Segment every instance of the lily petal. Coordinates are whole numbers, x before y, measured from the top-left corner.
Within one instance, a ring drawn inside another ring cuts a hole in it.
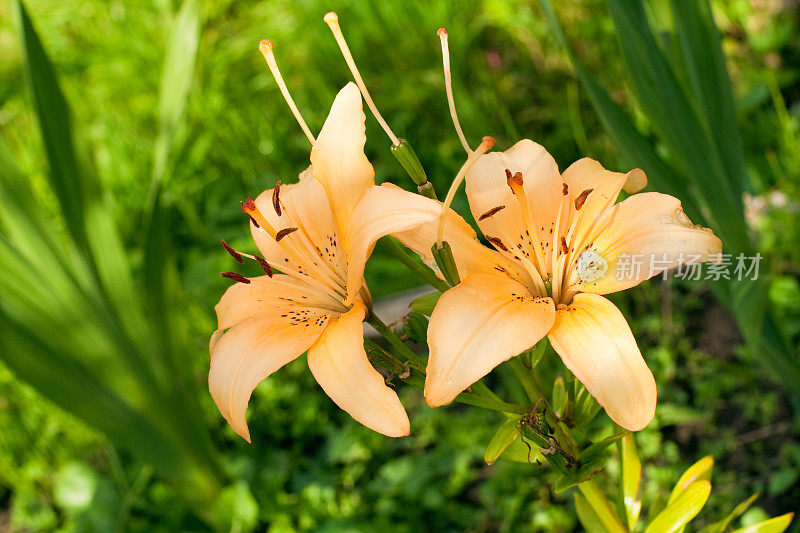
[[[283,274],[274,274],[272,278],[265,276],[250,278],[251,284],[237,283],[230,286],[215,307],[218,320],[218,330],[225,330],[242,321],[257,315],[269,320],[277,318],[291,310],[312,307],[328,310],[347,311],[343,306],[328,294],[305,281]]]
[[[391,437],[407,436],[410,432],[410,421],[396,393],[386,385],[384,379],[370,364],[363,346],[363,321],[365,317],[366,309],[360,301],[355,301],[353,308],[328,326],[322,336],[308,351],[308,364],[315,378],[326,393],[338,406],[348,413],[357,421],[375,431]]]
[[[461,392],[487,374],[496,366],[531,347],[547,333],[554,321],[555,309],[551,298],[533,298],[525,286],[505,275],[477,273],[470,276],[441,296],[432,314],[428,329],[428,343],[430,351],[425,388],[426,402],[433,407],[448,404]]]
[[[280,265],[288,272],[298,273],[303,277],[312,277],[326,285],[336,287],[344,280],[344,259],[338,242],[337,231],[325,191],[321,184],[312,174],[312,168],[310,167],[300,175],[299,183],[285,184],[280,187],[278,196],[281,206],[281,215],[277,214],[273,202],[275,189],[269,189],[261,193],[255,200],[256,206],[269,223],[278,231],[295,228],[296,230],[283,237],[279,243],[264,230],[251,223],[251,232],[254,240],[262,255],[273,265]],[[303,264],[298,263],[298,257]]]
[[[466,177],[466,190],[471,210],[484,235],[500,240],[507,251],[500,248],[501,252],[508,257],[535,256],[530,244],[537,239],[541,240],[546,264],[549,269],[553,228],[562,196],[562,179],[555,161],[545,148],[525,138],[504,152],[493,152],[483,155],[472,167]],[[527,237],[525,233],[527,229],[522,209],[507,183],[506,168],[512,173],[521,172],[529,210],[538,236]],[[500,206],[505,206],[490,216],[485,216]]]
[[[330,316],[317,309],[307,307],[299,318],[294,314],[290,317],[254,316],[239,322],[219,338],[213,345],[209,375],[209,390],[219,410],[237,434],[250,442],[250,435],[246,420],[246,409],[252,392],[259,383],[281,367],[295,359],[304,352],[321,336]]]
[[[657,394],[655,381],[651,372],[644,361],[629,327],[621,312],[606,298],[593,294],[577,294],[570,305],[556,312],[555,322],[548,336],[552,346],[566,365],[605,409],[610,418],[626,429],[636,431],[646,427],[654,416]]]
[[[386,183],[380,186],[373,186],[364,195],[355,208],[347,252],[348,274],[348,301],[352,301],[363,282],[364,265],[379,238],[391,234],[420,255],[429,265],[434,264],[431,249],[436,240],[437,225],[442,211],[442,203],[404,190],[394,185]],[[451,210],[446,218],[443,237],[450,244],[461,278],[475,272],[491,272],[505,269],[519,276],[526,276],[517,266],[495,251],[484,246],[477,241],[474,230],[455,212]]]
[[[605,275],[595,280],[580,279],[580,273],[576,270],[571,273],[570,283],[579,291],[600,294],[606,294],[630,288],[651,277],[685,262],[719,261],[723,243],[710,230],[693,224],[684,213],[679,200],[671,196],[653,192],[634,194],[614,207],[599,221],[585,245],[608,263]]]
[[[339,231],[339,235],[344,235],[349,223],[352,211],[356,203],[365,190],[374,184],[374,170],[364,153],[364,146],[366,141],[365,128],[365,118],[361,95],[356,85],[350,81],[337,95],[321,131],[311,151],[311,161],[314,174],[324,187]]]
[[[646,182],[646,178],[640,178],[645,174],[639,169],[635,169],[626,174],[607,170],[597,161],[589,158],[583,158],[570,165],[563,173],[564,182],[568,185],[569,200],[572,221],[577,215],[581,216],[576,223],[573,240],[578,243],[586,233],[598,223],[597,218],[614,205],[620,192],[628,181]],[[582,203],[580,195],[584,195]]]

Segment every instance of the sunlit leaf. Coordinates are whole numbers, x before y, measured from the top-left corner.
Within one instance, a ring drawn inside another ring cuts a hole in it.
[[[680,495],[684,491],[693,483],[699,481],[710,481],[713,469],[713,457],[706,456],[695,463],[686,470],[681,476],[671,492],[667,505],[675,501]]]
[[[707,481],[696,481],[684,489],[677,498],[672,501],[653,519],[645,530],[645,533],[670,533],[678,530],[693,519],[705,505],[711,490],[711,484]]]
[[[794,513],[789,513],[773,518],[760,523],[748,526],[736,530],[732,533],[781,533],[787,529],[793,520]]]

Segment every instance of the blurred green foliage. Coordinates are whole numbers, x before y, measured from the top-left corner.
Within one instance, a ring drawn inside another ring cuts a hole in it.
[[[443,191],[464,157],[451,126],[444,96],[436,28],[449,29],[456,101],[468,140],[493,134],[502,150],[524,135],[545,144],[562,167],[586,154],[619,171],[627,166],[599,122],[537,3],[520,0],[393,2],[200,1],[196,63],[190,42],[175,40],[180,4],[169,0],[57,2],[29,0],[26,4],[70,104],[80,162],[97,181],[104,214],[112,221],[133,270],[144,275],[163,266],[175,318],[173,327],[189,390],[218,453],[224,488],[202,512],[170,478],[38,394],[4,367],[0,369],[0,527],[37,531],[152,531],[205,530],[211,523],[232,531],[362,531],[382,528],[393,531],[570,531],[579,527],[569,494],[552,494],[552,471],[502,459],[488,467],[483,461],[485,448],[503,416],[462,406],[430,410],[415,390],[401,391],[412,420],[412,438],[391,441],[363,428],[337,409],[317,387],[299,359],[257,388],[250,406],[252,447],[227,428],[204,389],[208,336],[214,328],[212,309],[227,283],[216,274],[230,268],[230,259],[218,246],[220,237],[243,250],[253,248],[238,202],[281,180],[289,181],[307,165],[307,144],[281,98],[256,48],[260,38],[272,39],[280,67],[312,130],[318,130],[335,93],[350,77],[321,16],[336,9],[356,60],[379,107],[397,134],[410,140],[437,188]],[[696,523],[711,523],[756,490],[763,492],[758,504],[771,516],[796,509],[800,496],[800,432],[781,390],[768,385],[755,352],[745,349],[729,315],[702,285],[654,280],[616,297],[660,386],[657,420],[637,436],[644,467],[640,497],[661,509],[680,473],[702,455],[715,456],[714,491]],[[800,232],[800,84],[800,22],[797,11],[779,1],[720,0],[712,3],[731,72],[750,181],[747,226],[775,274],[768,293],[797,347],[800,337],[800,263],[795,238]],[[37,219],[58,240],[68,234],[48,179],[48,170],[10,3],[0,3],[0,133],[27,181]],[[638,127],[649,123],[630,97],[614,27],[604,0],[583,0],[555,5],[568,42],[616,102],[631,110]],[[368,283],[377,298],[417,284],[417,280],[379,249],[368,270]],[[379,177],[412,188],[376,123],[367,119],[368,153]],[[174,111],[182,82],[168,80],[181,69],[193,72],[185,110]],[[160,222],[168,239],[146,243],[154,219]],[[157,300],[137,303],[158,326]],[[741,526],[765,519],[753,508],[741,518]],[[564,372],[557,360],[542,361],[552,377]],[[648,3],[657,30],[663,1]],[[491,386],[506,382],[502,366],[490,379]],[[614,459],[607,469],[611,480],[620,470]],[[524,392],[510,388],[499,392],[511,398]],[[455,206],[465,213],[466,200],[460,195]],[[106,379],[111,367],[92,368]],[[11,338],[4,324],[3,345]]]

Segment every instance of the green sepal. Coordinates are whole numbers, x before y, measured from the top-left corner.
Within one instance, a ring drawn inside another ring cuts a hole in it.
[[[434,243],[431,249],[432,253],[437,265],[447,281],[452,287],[460,283],[460,279],[453,254],[449,244],[444,240],[440,249],[436,243]]]

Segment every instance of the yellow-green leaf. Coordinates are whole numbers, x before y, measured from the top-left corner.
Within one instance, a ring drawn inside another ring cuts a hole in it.
[[[641,510],[641,501],[636,498],[641,477],[641,463],[638,454],[637,448],[633,434],[626,434],[621,441],[620,450],[621,466],[622,470],[621,475],[621,495],[626,515],[628,527],[632,531],[637,521]]]
[[[681,476],[673,489],[667,503],[668,506],[677,499],[682,492],[694,482],[704,480],[710,481],[713,468],[713,457],[707,456],[698,461],[687,469]]]
[[[791,523],[795,513],[788,513],[759,523],[735,530],[733,533],[781,533],[786,530]]]
[[[490,441],[485,451],[484,459],[487,464],[493,464],[497,459],[515,440],[519,438],[519,431],[517,428],[517,423],[521,417],[517,416],[513,416],[506,419],[498,428],[495,434]]]
[[[580,493],[576,492],[574,494],[574,502],[577,516],[582,525],[587,533],[608,533],[608,529],[604,527],[600,519],[586,499]]]
[[[705,504],[711,491],[711,485],[709,481],[704,480],[692,483],[673,501],[660,513],[656,516],[647,528],[644,533],[670,533],[678,530],[688,523],[698,514]]]

